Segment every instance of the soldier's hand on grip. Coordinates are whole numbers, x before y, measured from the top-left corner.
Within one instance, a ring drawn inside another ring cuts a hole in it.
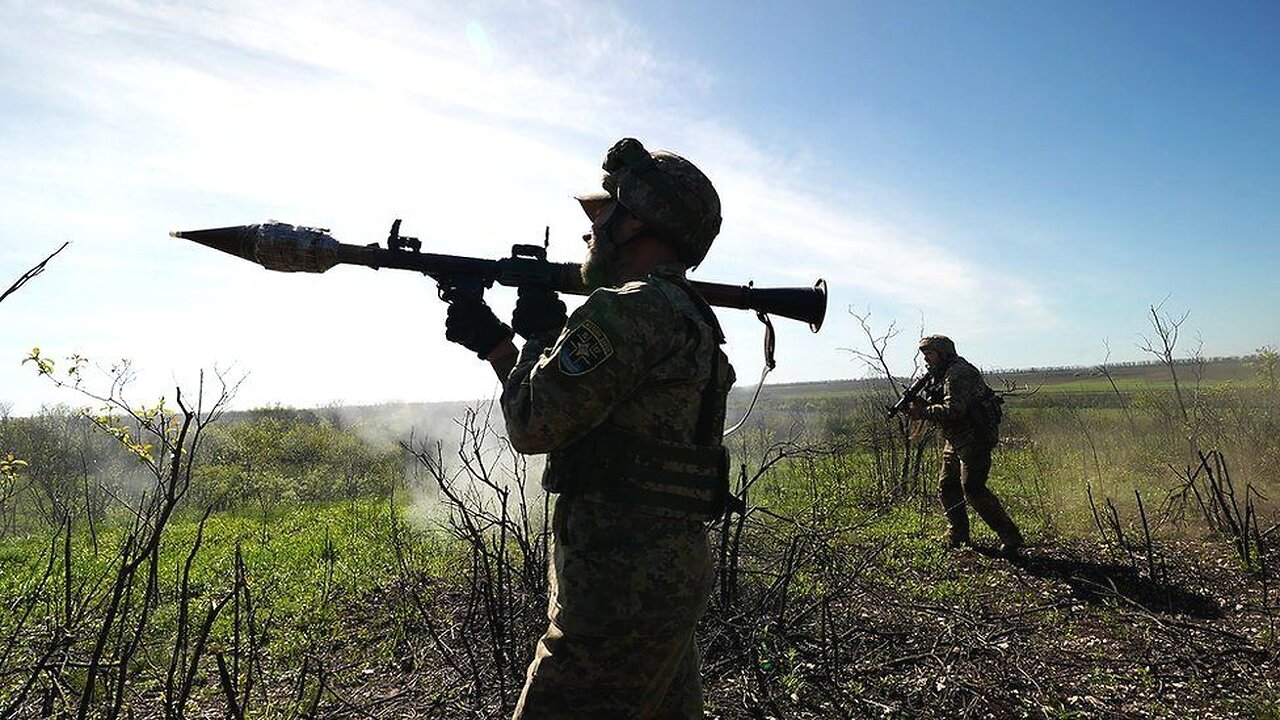
[[[918,420],[924,417],[924,411],[927,406],[924,400],[917,398],[912,400],[911,404],[908,406],[907,411],[908,416],[913,420]]]
[[[512,317],[512,326],[515,332],[527,340],[534,336],[549,335],[558,335],[567,321],[566,306],[555,291],[543,286],[525,285],[519,287],[517,300]]]
[[[487,359],[494,349],[504,342],[511,339],[513,335],[512,329],[498,319],[480,294],[456,293],[447,288],[441,287],[441,296],[449,301],[445,327],[445,336],[447,340],[459,344],[477,354],[480,359]]]

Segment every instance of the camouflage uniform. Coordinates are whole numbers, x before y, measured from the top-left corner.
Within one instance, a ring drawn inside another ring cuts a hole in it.
[[[969,522],[965,499],[1008,547],[1016,547],[1023,543],[1018,529],[1002,506],[999,500],[987,487],[992,460],[992,451],[997,441],[994,429],[983,420],[981,405],[993,395],[978,369],[958,355],[952,355],[943,369],[931,373],[931,379],[923,393],[927,403],[922,416],[939,427],[945,442],[940,477],[940,495],[947,517],[953,542],[968,541]]]
[[[702,702],[694,628],[707,605],[713,578],[712,559],[703,521],[616,497],[621,480],[603,467],[573,462],[583,446],[605,431],[676,443],[693,443],[703,410],[703,395],[715,367],[711,410],[717,446],[724,422],[724,399],[734,379],[732,369],[719,348],[720,331],[686,290],[683,265],[668,265],[619,287],[598,289],[570,317],[560,336],[528,339],[504,387],[501,399],[509,437],[517,450],[527,453],[551,452],[544,483],[561,492],[554,506],[548,630],[539,641],[515,718],[702,718]]]

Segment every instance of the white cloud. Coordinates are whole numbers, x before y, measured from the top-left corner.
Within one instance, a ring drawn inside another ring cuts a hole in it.
[[[330,227],[346,243],[378,242],[395,216],[432,251],[481,256],[504,254],[513,242],[536,242],[550,223],[553,259],[579,259],[584,222],[569,195],[597,183],[604,148],[623,133],[687,154],[712,175],[725,201],[725,232],[698,278],[806,286],[821,275],[832,285],[831,321],[817,340],[788,327],[785,340],[822,348],[796,363],[790,379],[839,376],[847,363],[833,348],[854,344],[841,311],[869,303],[979,329],[992,317],[1045,318],[1048,312],[1033,288],[945,250],[945,238],[926,237],[883,219],[851,213],[807,174],[815,172],[803,157],[777,156],[706,109],[715,74],[654,48],[644,31],[612,8],[585,3],[553,2],[462,10],[450,4],[243,2],[118,2],[7,6],[0,14],[2,93],[21,109],[0,125],[0,150],[12,171],[0,181],[0,256],[12,265],[65,237],[77,244],[26,296],[1,308],[10,327],[0,347],[0,378],[22,410],[39,404],[41,391],[16,380],[18,354],[37,342],[57,352],[137,359],[141,377],[162,385],[201,366],[234,363],[252,374],[241,390],[243,404],[446,399],[487,396],[493,385],[489,369],[441,339],[442,310],[428,282],[403,274],[339,268],[322,278],[277,275],[166,237],[169,229],[256,222],[271,218]],[[755,365],[755,340],[734,344],[739,364]],[[754,339],[754,320],[740,313],[728,323]],[[494,307],[509,311],[511,294],[494,293]]]

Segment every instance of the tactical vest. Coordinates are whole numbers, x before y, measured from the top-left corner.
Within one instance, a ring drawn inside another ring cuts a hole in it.
[[[979,379],[981,387],[977,396],[970,400],[964,417],[943,424],[944,437],[954,440],[958,438],[966,444],[969,438],[994,447],[999,441],[999,426],[1002,420],[1004,398],[987,385],[984,379]],[[930,380],[922,394],[928,404],[938,404],[944,401],[944,386],[947,369],[944,369],[936,375],[930,374]]]
[[[709,304],[684,284],[677,283],[688,295],[713,330],[715,341],[710,378],[703,389],[697,429],[693,443],[675,442],[640,436],[605,423],[568,447],[549,453],[541,484],[547,492],[633,505],[640,511],[664,517],[705,521],[717,519],[738,500],[729,491],[729,454],[721,443],[721,429],[716,421],[718,400],[722,396],[719,379],[723,359],[718,346],[723,340],[723,335]]]

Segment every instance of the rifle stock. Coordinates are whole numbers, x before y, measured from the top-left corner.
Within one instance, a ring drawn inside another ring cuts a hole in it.
[[[418,271],[437,280],[463,278],[486,288],[496,284],[514,287],[527,284],[541,284],[572,295],[588,295],[591,291],[582,281],[579,264],[548,262],[544,247],[536,245],[514,245],[511,256],[498,260],[421,252],[418,239],[399,236],[400,220],[395,220],[385,248],[377,244],[361,246],[337,242],[326,230],[275,222],[199,230],[170,232],[172,237],[193,241],[256,263],[274,271],[322,273],[339,264]],[[819,279],[812,288],[760,288],[692,280],[689,284],[712,306],[745,309],[806,322],[817,333],[825,317],[827,294],[826,281]]]

